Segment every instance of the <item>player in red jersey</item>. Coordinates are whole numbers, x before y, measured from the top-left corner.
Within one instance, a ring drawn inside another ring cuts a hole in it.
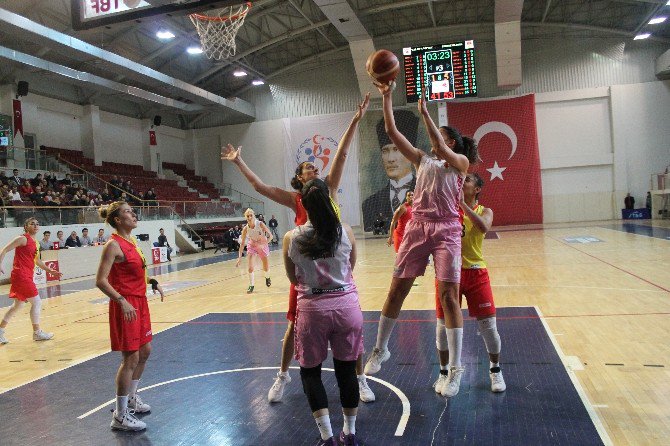
[[[408,191],[405,197],[405,201],[403,205],[398,207],[393,216],[389,230],[390,234],[387,243],[390,247],[393,244],[395,252],[397,253],[404,236],[405,227],[412,218],[412,206],[414,194],[413,191]]]
[[[482,243],[486,233],[490,230],[493,219],[493,211],[480,205],[477,200],[484,183],[481,177],[475,173],[469,173],[466,178],[463,187],[463,198],[461,202],[463,213],[462,250],[462,263],[459,300],[465,295],[470,316],[477,318],[478,329],[484,341],[490,360],[490,369],[491,391],[496,392],[503,392],[506,388],[499,362],[501,342],[496,323],[496,311],[487,268],[482,253]],[[437,280],[436,283],[436,344],[440,361],[440,374],[434,384],[435,392],[444,394],[448,379],[447,366],[449,359],[449,349],[444,330],[444,313],[437,292]]]
[[[4,247],[0,253],[0,273],[4,274],[4,270],[1,266],[5,256],[10,250],[15,250],[13,266],[11,273],[11,284],[9,297],[15,299],[13,304],[5,314],[0,325],[0,344],[9,343],[5,336],[5,328],[15,313],[21,309],[27,300],[31,305],[30,316],[33,328],[33,340],[38,341],[53,339],[53,334],[44,332],[40,327],[41,300],[33,279],[35,264],[48,273],[62,277],[61,273],[46,266],[38,256],[39,246],[34,238],[39,230],[38,220],[32,217],[24,221],[25,233],[15,238]]]
[[[150,315],[146,295],[146,285],[150,282],[154,293],[159,292],[162,301],[164,297],[163,290],[156,280],[147,278],[146,259],[131,234],[132,230],[137,227],[137,216],[129,205],[121,200],[99,209],[100,217],[116,230],[104,246],[96,277],[96,286],[109,297],[109,317],[111,349],[122,353],[122,361],[116,376],[116,406],[111,424],[112,429],[135,431],[145,429],[147,424],[136,418],[133,413],[149,412],[152,408],[140,399],[137,388],[150,353],[152,336]]]
[[[296,190],[290,191],[265,184],[246,164],[241,157],[241,146],[236,149],[229,144],[222,149],[221,158],[233,162],[244,176],[257,192],[277,203],[290,208],[296,215],[295,222],[296,226],[305,224],[307,220],[307,215],[301,203],[302,198],[299,192],[308,181],[319,177],[319,171],[312,162],[304,162],[299,164],[291,181],[291,186]],[[282,399],[285,387],[291,380],[288,370],[291,359],[294,354],[294,326],[297,309],[297,292],[291,283],[289,297],[289,309],[287,314],[288,326],[283,340],[280,369],[273,385],[268,393],[268,401],[273,402],[278,402]],[[369,105],[369,92],[358,106],[358,110],[340,141],[329,172],[325,179],[329,189],[332,201],[337,205],[337,192],[344,170],[345,162],[359,122],[366,112]],[[374,394],[368,386],[363,370],[362,357],[358,358],[356,369],[359,383],[360,397],[363,402],[370,402],[375,400]]]

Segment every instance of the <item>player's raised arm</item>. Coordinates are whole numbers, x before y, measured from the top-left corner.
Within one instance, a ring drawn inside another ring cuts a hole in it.
[[[367,93],[362,101],[358,106],[358,110],[345,132],[341,138],[335,155],[333,159],[333,163],[331,169],[326,177],[325,181],[329,188],[332,198],[336,201],[336,192],[339,187],[344,170],[347,156],[356,131],[360,121],[367,111],[369,104],[370,93]]]
[[[233,162],[251,185],[252,185],[255,191],[268,198],[276,202],[289,208],[295,212],[295,193],[287,191],[277,187],[268,185],[261,180],[246,164],[242,158],[241,153],[241,146],[236,149],[230,144],[221,149],[221,159]]]
[[[412,145],[402,133],[397,129],[393,113],[392,98],[392,92],[394,88],[395,82],[389,84],[375,84],[382,95],[383,99],[383,110],[385,125],[385,129],[390,139],[401,153],[418,169],[421,160],[425,153]]]

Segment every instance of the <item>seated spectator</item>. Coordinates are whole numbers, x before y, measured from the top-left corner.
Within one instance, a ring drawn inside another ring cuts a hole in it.
[[[55,192],[51,199],[52,200],[47,203],[48,206],[62,206],[60,194],[57,192]]]
[[[66,240],[64,238],[64,234],[62,230],[58,230],[60,231],[57,231],[57,237],[55,241],[59,243],[59,247],[63,249],[63,248],[67,248],[66,244]]]
[[[82,245],[80,240],[78,236],[77,235],[76,231],[72,231],[70,237],[68,237],[65,241],[65,246],[68,248],[81,247]]]
[[[378,217],[376,219],[373,224],[373,234],[377,235],[380,234],[387,234],[388,232],[388,226],[384,217],[382,213],[379,213]]]
[[[126,192],[121,192],[121,195],[119,196],[119,200],[127,203],[129,202],[129,198]]]
[[[9,179],[6,174],[4,170],[2,171],[0,171],[0,183],[4,185],[9,185]]]
[[[154,206],[158,205],[157,198],[157,197],[153,189],[154,188],[151,188],[145,193],[143,198],[146,202],[145,204],[149,206]]]
[[[109,191],[109,190],[106,186],[105,188],[101,194],[100,195],[100,199],[105,203],[112,201],[112,197],[113,198]]]
[[[0,205],[5,206],[10,206],[11,204],[11,194],[9,189],[7,185],[3,184],[0,188],[0,200],[2,204]]]
[[[10,186],[12,182],[18,187],[20,187],[24,182],[24,180],[19,176],[19,172],[18,169],[13,169],[13,173],[12,177],[9,178],[10,184]]]
[[[104,235],[104,229],[99,229],[98,234],[95,240],[94,239],[95,243],[99,244],[103,244],[107,242],[108,241],[108,237]]]
[[[42,186],[42,182],[43,180],[42,175],[43,174],[39,173],[31,180],[30,179],[30,183],[33,188],[37,186]]]
[[[36,206],[45,206],[46,204],[45,200],[44,199],[45,194],[42,191],[40,186],[36,186],[32,193],[29,196],[30,201]]]
[[[22,202],[22,198],[17,188],[17,186],[12,186],[12,188],[10,194],[12,204],[15,205],[19,204]]]
[[[83,228],[82,231],[82,236],[80,239],[81,246],[91,246],[94,244],[93,243],[91,239],[88,235],[88,228]]]
[[[166,247],[167,249],[167,257],[168,261],[172,261],[170,255],[172,251],[172,249],[168,242],[167,237],[164,233],[164,229],[160,227],[159,233],[160,231],[160,234],[158,238],[158,247]]]
[[[113,185],[113,186],[120,187],[122,184],[120,180],[118,179],[117,175],[113,175],[112,177],[113,178],[109,180],[109,183]]]
[[[19,190],[23,198],[24,197],[29,198],[29,197],[34,191],[28,180],[25,180],[21,186]]]
[[[39,241],[40,250],[42,251],[47,250],[53,249],[53,242],[50,241],[50,235],[51,235],[50,231],[44,231],[43,235],[43,239]]]
[[[55,173],[47,172],[47,174],[45,174],[44,179],[45,180],[47,184],[47,188],[49,188],[53,189],[58,181]]]
[[[65,178],[61,180],[60,179],[60,184],[67,187],[68,186],[72,185],[71,176],[69,173],[66,173]]]

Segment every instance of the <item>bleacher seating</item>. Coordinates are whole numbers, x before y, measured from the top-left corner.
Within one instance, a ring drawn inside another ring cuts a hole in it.
[[[188,169],[185,165],[174,163],[162,162],[163,168],[171,170],[176,174],[183,177],[186,181],[189,187],[195,189],[201,194],[206,195],[210,198],[219,200],[220,196],[218,189],[213,184],[208,182],[206,177],[196,175],[192,169]]]
[[[158,178],[156,172],[144,170],[142,166],[104,161],[101,166],[96,166],[93,159],[85,157],[81,151],[71,150],[43,146],[49,155],[58,156],[64,160],[94,174],[108,183],[114,175],[125,181],[130,181],[132,188],[137,192],[145,192],[152,187],[159,201],[208,201],[212,198],[201,198],[199,193],[190,191],[186,188],[178,185],[177,181]],[[202,180],[197,183],[208,184]],[[215,190],[214,186],[209,185]]]

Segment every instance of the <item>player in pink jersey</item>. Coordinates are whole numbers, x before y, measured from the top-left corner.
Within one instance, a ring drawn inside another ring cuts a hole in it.
[[[296,214],[295,225],[303,225],[306,221],[306,214],[301,203],[302,196],[299,192],[306,183],[315,178],[319,178],[319,169],[311,162],[307,161],[298,165],[290,182],[295,191],[290,191],[266,184],[246,165],[241,155],[241,146],[236,149],[229,143],[221,152],[221,158],[233,162],[244,176],[257,192],[277,203],[286,206]],[[284,337],[282,348],[280,369],[273,385],[268,393],[268,401],[273,402],[278,402],[282,399],[285,387],[291,380],[288,370],[294,351],[294,326],[297,310],[297,294],[292,283],[289,295],[289,310],[287,314],[288,324]],[[358,110],[347,129],[340,140],[328,174],[325,179],[332,199],[336,205],[338,201],[337,193],[344,170],[346,160],[350,146],[354,138],[360,121],[367,111],[369,104],[369,92],[358,106]],[[361,400],[365,402],[375,401],[375,395],[369,387],[363,372],[362,356],[358,361],[357,368]]]
[[[11,284],[9,297],[14,299],[14,303],[5,314],[0,325],[0,344],[9,343],[5,336],[5,328],[15,313],[21,309],[27,300],[31,305],[30,316],[33,328],[33,340],[38,341],[50,340],[54,334],[44,332],[40,327],[41,300],[33,279],[35,264],[48,273],[62,277],[61,273],[46,266],[38,256],[39,246],[34,238],[39,230],[38,220],[32,217],[24,221],[24,234],[15,238],[4,247],[0,253],[0,273],[4,274],[4,270],[1,266],[5,256],[10,250],[15,250],[13,266],[11,273]]]
[[[321,377],[321,365],[328,355],[329,346],[332,351],[335,373],[338,384],[344,419],[344,428],[339,437],[340,443],[349,446],[357,446],[355,423],[359,398],[359,387],[357,383],[356,363],[363,351],[363,319],[356,287],[352,274],[356,259],[356,248],[354,236],[350,227],[341,223],[336,208],[330,199],[327,185],[321,179],[314,179],[303,187],[303,203],[310,219],[305,224],[287,233],[284,238],[283,253],[287,276],[298,292],[298,313],[295,330],[296,357],[299,361],[303,388],[322,438],[318,445],[338,446],[330,424],[327,395]]]
[[[460,239],[462,227],[459,216],[459,205],[463,182],[470,164],[477,161],[476,145],[472,139],[462,137],[455,129],[448,127],[437,128],[430,117],[423,99],[419,100],[418,106],[431,141],[431,153],[436,157],[431,157],[413,146],[398,130],[395,124],[392,106],[392,86],[380,84],[379,89],[383,96],[383,108],[386,130],[390,138],[403,155],[414,164],[417,171],[412,220],[407,224],[404,237],[397,254],[392,282],[380,319],[376,345],[366,364],[365,371],[369,375],[378,372],[382,363],[389,359],[388,341],[405,299],[414,283],[415,278],[424,274],[430,255],[433,256],[436,277],[439,281],[440,299],[445,310],[445,323],[450,353],[450,382],[443,395],[451,397],[457,394],[464,369],[460,363],[463,321],[458,300],[461,260]]]
[[[256,256],[261,259],[267,288],[271,286],[271,282],[269,274],[269,264],[268,260],[269,250],[269,242],[272,236],[269,230],[265,224],[257,219],[253,210],[249,208],[244,213],[247,223],[244,228],[240,240],[240,246],[238,259],[235,266],[238,267],[246,244],[247,249],[249,282],[247,293],[252,293],[254,289],[254,260]]]

